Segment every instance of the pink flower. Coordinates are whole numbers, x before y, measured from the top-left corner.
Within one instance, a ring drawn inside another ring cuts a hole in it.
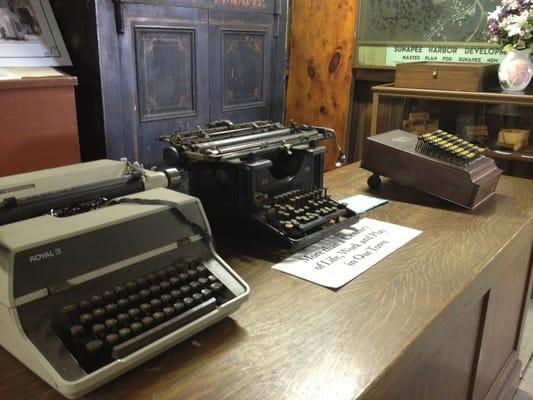
[[[510,85],[515,86],[519,86],[527,80],[529,76],[529,66],[524,60],[520,59],[515,59],[508,67],[508,81]]]

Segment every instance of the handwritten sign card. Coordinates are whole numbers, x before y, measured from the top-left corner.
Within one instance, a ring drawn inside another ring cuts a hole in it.
[[[338,288],[344,285],[423,232],[421,231],[372,219],[364,218],[347,230],[342,231],[310,246],[298,252],[281,262],[273,266],[273,268],[330,288]]]

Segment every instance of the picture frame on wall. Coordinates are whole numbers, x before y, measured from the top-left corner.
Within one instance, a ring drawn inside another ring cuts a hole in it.
[[[68,66],[72,65],[62,37],[48,0],[0,0],[0,67],[47,67]]]

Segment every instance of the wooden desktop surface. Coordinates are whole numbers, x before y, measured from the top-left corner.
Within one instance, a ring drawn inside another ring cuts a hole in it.
[[[421,235],[339,290],[333,291],[271,269],[272,263],[280,254],[269,254],[262,244],[242,246],[235,242],[220,245],[222,255],[251,286],[251,297],[238,312],[86,396],[87,399],[318,399],[468,399],[510,398],[517,382],[516,348],[519,344],[522,312],[528,293],[533,232],[533,181],[502,176],[495,197],[474,211],[467,211],[389,181],[383,183],[378,194],[393,200],[365,216],[422,230]],[[0,399],[62,399],[59,395],[4,350],[0,348]],[[369,191],[365,182],[370,173],[351,165],[326,174],[326,184],[336,198]]]

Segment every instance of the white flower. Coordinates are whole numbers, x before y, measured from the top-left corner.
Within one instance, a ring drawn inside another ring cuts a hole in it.
[[[493,12],[489,12],[488,15],[488,20],[495,19],[493,20],[498,20],[500,13],[503,8],[502,6],[497,6],[495,10]]]

